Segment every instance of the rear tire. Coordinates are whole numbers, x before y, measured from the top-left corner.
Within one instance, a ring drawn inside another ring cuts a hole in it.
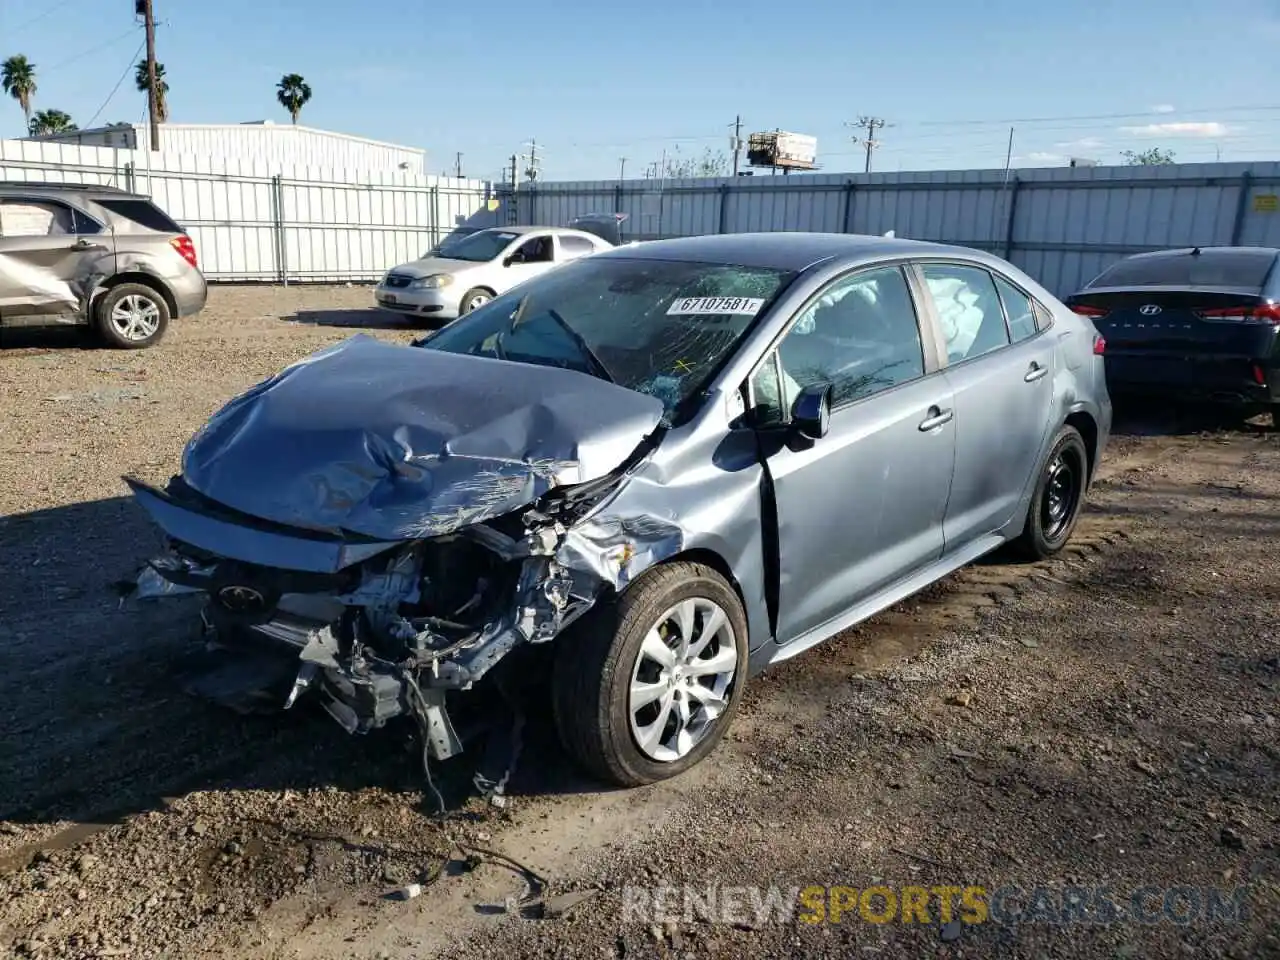
[[[740,704],[748,669],[747,625],[742,606],[732,587],[714,570],[696,563],[675,562],[650,569],[617,600],[599,605],[558,639],[552,689],[555,721],[564,748],[591,774],[619,786],[637,786],[677,776],[706,757],[722,739]]]
[[[1084,503],[1089,465],[1088,451],[1080,432],[1070,425],[1064,425],[1058,433],[1040,470],[1029,506],[1023,532],[1014,543],[1015,551],[1032,560],[1046,559],[1060,552],[1070,539]]]
[[[95,308],[94,325],[99,338],[108,346],[119,349],[141,349],[155,345],[164,337],[170,318],[170,312],[163,296],[152,287],[138,283],[124,283],[109,289],[99,300]]]

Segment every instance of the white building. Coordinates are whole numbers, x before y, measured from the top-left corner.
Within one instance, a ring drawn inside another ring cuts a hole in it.
[[[424,174],[425,150],[292,124],[278,124],[269,120],[232,124],[160,124],[160,151],[167,153],[261,161],[273,165],[294,165],[365,171],[399,171]],[[125,149],[147,149],[150,142],[149,126],[145,123],[112,126],[27,138],[33,140]]]

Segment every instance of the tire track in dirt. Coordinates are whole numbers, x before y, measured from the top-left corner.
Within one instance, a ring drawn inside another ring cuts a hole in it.
[[[1108,547],[1127,538],[1123,523],[1090,514],[1085,507],[1070,545],[1058,557],[1037,564],[977,562],[846,632],[849,641],[838,660],[829,659],[839,637],[803,654],[810,669],[815,659],[823,661],[825,671],[844,676],[888,667],[919,652],[939,631],[975,622],[983,609],[1017,602],[1022,591],[1034,587],[1067,587],[1073,560],[1087,562]],[[219,730],[213,735],[229,737],[238,749],[215,763],[178,771],[154,783],[145,809],[165,805],[165,797],[178,796],[242,768],[268,762],[273,751],[300,748],[312,729],[265,730],[249,721],[254,730]],[[55,833],[0,854],[0,876],[25,867],[40,853],[69,849],[139,811],[136,798],[85,811]],[[88,653],[75,674],[80,679],[100,668],[141,676],[163,664],[161,635],[178,631],[191,614],[184,609],[146,617],[147,628],[134,635],[142,660],[131,669],[118,648]],[[1190,440],[1157,438],[1100,464],[1098,482],[1141,473],[1185,454],[1195,446]],[[146,715],[172,722],[174,718],[168,696],[184,697],[178,692],[153,690],[133,692],[138,699],[123,726],[153,727]],[[179,763],[187,736],[154,745],[143,763],[148,768]],[[197,732],[220,721],[236,724],[236,720],[218,710],[212,714],[196,700],[181,712]],[[797,709],[796,704],[766,704],[753,696],[738,725],[746,729],[756,716],[761,723],[779,713]],[[32,799],[46,809],[64,807],[87,792],[83,784]],[[6,632],[10,638],[37,638],[43,615],[16,618]],[[62,629],[88,629],[102,615],[84,611]],[[142,771],[128,762],[112,779],[125,785]],[[121,689],[104,690],[103,709],[119,700]],[[23,819],[35,811],[11,811],[11,819]],[[99,793],[110,795],[109,784],[94,784]],[[94,735],[106,741],[112,734],[101,728]],[[159,692],[167,694],[159,703],[146,697]]]

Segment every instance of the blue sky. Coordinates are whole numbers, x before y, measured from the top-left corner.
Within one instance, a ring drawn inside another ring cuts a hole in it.
[[[1069,154],[1117,162],[1121,150],[1162,146],[1186,161],[1280,159],[1280,91],[1265,52],[1280,42],[1280,0],[1121,0],[837,3],[781,4],[773,0],[650,0],[645,5],[576,0],[444,4],[365,0],[156,0],[159,58],[167,67],[172,122],[202,123],[288,118],[274,101],[274,84],[285,71],[302,73],[316,92],[301,119],[306,124],[426,148],[430,173],[450,169],[459,150],[468,176],[494,177],[507,156],[538,140],[545,179],[613,178],[624,155],[629,177],[666,151],[699,157],[707,149],[727,152],[731,122],[741,113],[746,131],[779,128],[815,135],[824,171],[861,170],[862,156],[843,123],[865,114],[887,118],[874,170],[1002,167],[1012,119],[1015,166],[1060,165]],[[62,108],[80,123],[142,120],[145,98],[133,88],[131,62],[143,35],[132,23],[132,0],[0,0],[0,57],[22,52],[38,66],[37,108]],[[15,102],[0,102],[0,137],[20,136],[23,118]],[[126,68],[130,74],[102,109]]]

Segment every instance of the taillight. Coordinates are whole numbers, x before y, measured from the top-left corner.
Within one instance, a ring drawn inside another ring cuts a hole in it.
[[[1280,305],[1272,303],[1265,303],[1257,305],[1249,305],[1196,311],[1196,315],[1201,319],[1221,321],[1252,321],[1280,325]]]
[[[1254,364],[1253,371],[1255,382],[1261,386],[1266,386],[1266,379],[1265,372],[1260,364]]]
[[[171,239],[170,243],[177,253],[181,256],[193,267],[198,267],[197,256],[193,241],[188,235],[184,234]]]
[[[1095,356],[1101,356],[1105,354],[1106,344],[1105,338],[1100,335],[1095,334],[1093,342],[1092,351]]]
[[[1107,316],[1110,311],[1106,309],[1094,306],[1081,304],[1070,306],[1071,311],[1079,315],[1091,319],[1098,319]]]

